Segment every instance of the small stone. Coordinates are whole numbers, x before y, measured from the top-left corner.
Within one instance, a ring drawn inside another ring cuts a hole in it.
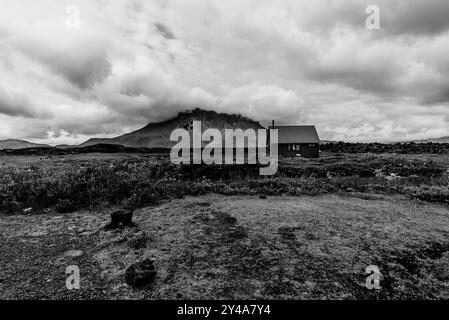
[[[30,207],[28,208],[26,208],[22,210],[23,212],[23,213],[27,214],[31,212],[32,210],[32,208]]]
[[[133,264],[126,269],[125,274],[125,280],[128,285],[135,287],[141,287],[153,283],[156,276],[156,270],[155,272],[154,262],[150,259],[146,259],[142,261],[134,264]]]
[[[121,227],[126,226],[130,226],[132,225],[132,221],[133,211],[131,210],[120,210],[111,213],[111,222],[109,226],[112,229]]]
[[[260,197],[258,198],[263,199],[267,199],[267,196],[264,194],[262,194],[258,196]]]
[[[86,232],[79,233],[79,236],[89,236],[93,234],[95,232],[89,231],[84,231]]]
[[[346,188],[346,191],[349,192],[354,192],[357,191],[353,188]]]
[[[85,253],[81,250],[69,250],[71,251],[67,251],[64,255],[68,257],[79,257],[83,255]]]
[[[309,281],[305,281],[304,283],[309,289],[313,290],[315,288],[316,284],[315,282]]]

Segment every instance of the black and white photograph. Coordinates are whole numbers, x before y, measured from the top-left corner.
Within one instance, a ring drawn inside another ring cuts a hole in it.
[[[339,301],[445,301],[449,300],[449,0],[0,0],[0,303],[8,301],[173,301],[167,313],[180,319],[231,318],[269,319],[282,308],[274,302]]]

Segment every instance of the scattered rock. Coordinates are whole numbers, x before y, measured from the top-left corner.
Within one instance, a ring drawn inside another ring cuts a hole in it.
[[[133,211],[131,210],[120,210],[111,213],[111,222],[109,226],[110,228],[115,229],[113,228],[118,228],[126,226],[132,226],[132,221]]]
[[[305,281],[304,284],[307,288],[311,290],[315,289],[316,285],[316,283],[312,281]]]
[[[264,194],[262,194],[258,196],[260,197],[258,198],[262,199],[266,199],[268,197]]]
[[[67,251],[64,255],[68,257],[79,257],[83,255],[85,253],[81,250],[69,250],[71,251]]]
[[[32,208],[30,207],[28,208],[26,208],[22,210],[24,214],[27,214],[31,212],[32,210]]]
[[[126,269],[125,274],[125,280],[128,285],[135,287],[141,287],[153,283],[155,278],[156,274],[154,263],[151,259],[146,259],[142,261],[134,264],[133,264]]]
[[[79,233],[79,236],[90,236],[96,232],[94,231],[86,231]]]
[[[357,191],[353,188],[346,188],[346,191],[349,192],[355,192]]]

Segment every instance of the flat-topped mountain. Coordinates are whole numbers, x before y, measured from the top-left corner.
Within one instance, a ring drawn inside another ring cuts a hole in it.
[[[86,146],[98,144],[113,144],[122,145],[128,147],[166,148],[170,148],[177,142],[170,142],[170,135],[172,131],[178,128],[183,128],[188,130],[191,127],[194,120],[200,120],[202,124],[202,130],[209,128],[220,129],[224,137],[224,129],[235,129],[239,128],[243,130],[250,129],[263,129],[263,126],[257,122],[240,115],[233,115],[198,109],[191,111],[181,112],[174,118],[161,122],[151,123],[140,129],[127,134],[112,138],[96,138],[90,139],[79,146]]]

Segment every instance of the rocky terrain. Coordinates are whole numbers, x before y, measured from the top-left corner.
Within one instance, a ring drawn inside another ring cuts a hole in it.
[[[109,214],[116,209],[59,214],[50,212],[39,215],[0,216],[0,299],[448,299],[449,229],[449,212],[447,206],[414,202],[400,196],[355,194],[290,197],[222,196],[213,194],[174,200],[134,211],[133,226],[114,229],[104,228],[110,221]],[[143,287],[129,286],[126,274],[129,267],[141,261],[152,261],[155,274]],[[365,268],[370,265],[377,265],[381,271],[380,290],[367,290]],[[66,286],[66,266],[77,266],[80,271],[80,289],[70,290]]]
[[[64,154],[30,155],[0,154],[0,299],[313,299],[448,299],[449,231],[449,163],[447,154],[322,153],[319,159],[290,158],[280,160],[278,174],[270,177],[258,176],[258,165],[173,165],[165,154],[115,152],[69,153]],[[381,290],[366,289],[366,266],[377,265],[381,273]],[[80,269],[80,289],[67,289],[67,267]],[[110,215],[118,211],[133,212],[132,222],[110,224]],[[123,146],[103,145],[84,147],[93,150],[125,150]]]

